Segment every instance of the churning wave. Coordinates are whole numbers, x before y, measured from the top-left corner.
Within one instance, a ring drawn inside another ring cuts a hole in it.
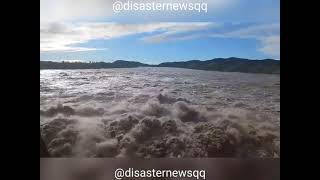
[[[59,157],[209,157],[280,157],[280,151],[280,91],[279,76],[273,75],[256,75],[237,73],[224,73],[164,68],[137,68],[135,69],[107,70],[81,70],[59,71],[49,70],[41,71],[41,77],[40,122],[42,135],[52,156]]]

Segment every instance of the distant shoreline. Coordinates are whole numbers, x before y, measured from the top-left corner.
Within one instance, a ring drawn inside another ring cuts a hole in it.
[[[51,69],[98,69],[121,68],[149,67],[170,67],[191,69],[212,71],[233,72],[255,73],[272,74],[280,74],[280,60],[269,59],[259,60],[253,60],[249,59],[237,58],[231,57],[233,58],[217,58],[210,60],[201,61],[199,60],[195,60],[176,62],[167,62],[161,63],[157,65],[151,65],[133,61],[118,60],[110,63],[108,62],[68,62],[40,61],[40,70]]]

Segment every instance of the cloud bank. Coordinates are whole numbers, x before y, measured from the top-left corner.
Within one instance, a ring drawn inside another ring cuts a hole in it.
[[[273,56],[277,58],[281,57],[280,56],[280,24],[278,23],[273,23],[269,24],[263,24],[251,25],[233,30],[220,33],[214,33],[210,35],[210,37],[217,38],[231,38],[250,39],[254,39],[260,42],[261,46],[261,48],[257,49],[259,51],[265,54]]]
[[[55,52],[59,51],[66,52],[74,52],[83,51],[100,50],[96,48],[87,48],[79,46],[79,44],[85,43],[91,40],[101,39],[104,40],[126,36],[139,34],[144,33],[157,33],[157,35],[149,35],[144,41],[151,42],[160,42],[165,40],[172,36],[182,33],[192,32],[207,29],[216,26],[216,23],[210,22],[189,22],[185,23],[179,22],[164,22],[162,23],[150,23],[130,24],[108,23],[42,23],[40,27],[40,52]]]
[[[256,50],[258,51],[276,58],[279,58],[280,54],[280,23],[245,25],[238,26],[236,25],[230,27],[224,24],[213,22],[171,22],[149,23],[117,23],[99,22],[57,23],[42,22],[40,28],[40,53],[53,52],[78,52],[85,51],[106,50],[106,48],[92,48],[82,46],[86,43],[92,40],[105,40],[123,37],[126,36],[143,34],[143,37],[139,39],[146,43],[151,43],[174,42],[184,40],[193,40],[201,38],[223,38],[246,39],[252,39],[256,40],[260,43],[260,47]]]

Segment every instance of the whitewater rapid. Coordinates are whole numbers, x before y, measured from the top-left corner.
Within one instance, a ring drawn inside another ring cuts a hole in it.
[[[48,147],[50,154],[56,157],[195,157],[280,157],[280,75],[253,74],[205,71],[174,68],[130,68],[128,69],[73,70],[40,70],[40,125],[42,136]]]

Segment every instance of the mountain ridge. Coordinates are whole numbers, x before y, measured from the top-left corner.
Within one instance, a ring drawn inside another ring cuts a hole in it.
[[[164,62],[156,65],[152,65],[139,62],[135,61],[117,60],[113,62],[66,62],[44,61],[40,61],[40,69],[96,69],[119,68],[123,68],[146,67],[168,67],[181,68],[202,70],[213,71],[234,72],[255,73],[276,74],[280,74],[280,60],[268,59],[260,59],[262,60],[231,57],[229,58],[216,58],[208,60],[200,61],[202,60],[194,60],[170,62]]]

